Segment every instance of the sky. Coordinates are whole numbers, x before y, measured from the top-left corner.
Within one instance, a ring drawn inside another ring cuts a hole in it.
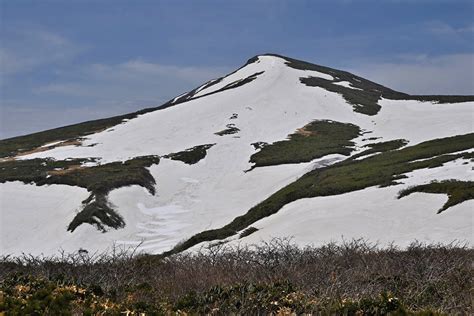
[[[211,79],[235,70],[253,56],[264,53],[275,53],[319,64],[349,71],[397,90],[414,94],[474,94],[474,1],[440,0],[372,0],[311,0],[236,0],[230,1],[208,0],[128,0],[35,0],[0,0],[0,139],[16,136],[83,121],[127,113],[146,107],[156,106]]]

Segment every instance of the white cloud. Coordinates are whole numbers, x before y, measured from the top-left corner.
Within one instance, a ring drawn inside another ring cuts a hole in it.
[[[425,29],[429,32],[435,35],[444,36],[456,36],[474,35],[474,24],[467,24],[463,26],[459,26],[457,27],[442,21],[431,21],[425,24]]]
[[[34,92],[41,94],[55,94],[75,96],[94,96],[94,92],[87,89],[87,86],[77,83],[55,83],[47,85],[38,87],[34,89]]]
[[[155,104],[161,104],[163,100],[171,98],[185,91],[190,90],[209,80],[223,75],[228,71],[228,67],[197,67],[166,65],[133,59],[119,64],[95,64],[83,66],[79,69],[70,69],[75,78],[61,78],[56,82],[34,88],[34,92],[38,94],[80,96],[97,98],[96,102],[107,100],[115,100],[119,102],[131,102],[142,99],[155,100]]]
[[[348,71],[350,71],[375,82],[379,83],[396,90],[413,94],[474,94],[474,54],[456,54],[433,57],[423,54],[418,55],[406,55],[400,56],[399,60],[395,62],[385,63],[372,63],[366,62],[360,63]]]
[[[460,27],[455,27],[447,23],[440,21],[432,21],[426,24],[426,28],[432,33],[440,35],[452,35],[473,34],[474,32],[474,24],[467,25]]]
[[[1,30],[2,41],[0,45],[0,84],[6,92],[0,100],[0,137],[7,137],[76,122],[132,112],[147,107],[160,105],[177,95],[190,90],[206,81],[223,75],[230,69],[226,67],[208,67],[167,65],[139,59],[132,59],[119,63],[112,64],[72,63],[80,53],[84,52],[84,47],[58,34],[41,29],[21,28]],[[36,76],[41,73],[41,78],[27,79],[32,75]],[[17,124],[23,120],[26,124]]]
[[[11,74],[23,72],[30,72],[39,66],[68,61],[84,49],[74,43],[63,37],[58,34],[39,29],[20,29],[12,31],[4,31],[2,34],[3,39],[0,47],[0,74],[2,77]]]
[[[39,104],[32,102],[25,101],[5,100],[0,108],[0,139],[22,135],[85,121],[109,117],[116,115],[134,112],[142,108],[142,107],[136,104],[119,103],[115,102],[111,104],[96,104],[85,106],[81,106],[73,102],[69,103],[66,101],[61,102],[61,106],[50,106],[50,104]]]
[[[86,73],[97,78],[117,78],[127,80],[138,77],[142,77],[146,79],[149,77],[155,77],[178,78],[182,80],[195,83],[211,79],[222,74],[229,68],[225,67],[196,67],[184,66],[166,65],[148,62],[138,59],[134,59],[125,62],[113,65],[101,64],[94,64],[86,69]]]

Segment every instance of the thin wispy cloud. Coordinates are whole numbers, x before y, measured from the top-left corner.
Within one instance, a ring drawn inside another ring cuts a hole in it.
[[[466,34],[470,35],[474,34],[474,24],[470,24],[459,27],[456,27],[444,22],[440,21],[432,21],[428,23],[426,23],[426,29],[430,32],[440,35],[461,35]]]
[[[126,80],[130,80],[132,78],[142,78],[147,81],[150,77],[155,78],[174,78],[179,79],[193,83],[199,82],[222,75],[224,71],[229,71],[229,67],[201,67],[197,66],[193,67],[186,66],[166,65],[144,61],[140,59],[134,59],[122,63],[110,65],[108,64],[93,64],[87,67],[86,74],[99,79],[105,79],[118,78]]]
[[[362,76],[397,90],[413,94],[474,94],[474,54],[455,54],[432,57],[426,54],[419,54],[417,55],[402,55],[396,62],[385,62],[377,63],[364,62],[359,64],[351,70],[356,73]]]
[[[12,74],[30,72],[41,66],[47,66],[56,63],[67,62],[79,54],[85,48],[83,48],[62,36],[56,33],[39,29],[21,29],[11,30],[7,29],[2,32],[2,36],[6,37],[8,40],[3,40],[0,49],[0,75],[3,77]]]
[[[36,87],[32,90],[37,94],[53,94],[69,96],[95,97],[99,100],[112,98],[120,102],[132,102],[138,99],[156,99],[155,104],[166,98],[173,98],[177,92],[184,92],[208,80],[221,76],[229,71],[230,67],[196,67],[165,65],[136,59],[117,64],[86,64],[79,67],[72,67],[73,77],[64,72],[54,82]]]

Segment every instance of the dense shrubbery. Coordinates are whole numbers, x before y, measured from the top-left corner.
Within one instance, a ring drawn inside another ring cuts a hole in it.
[[[177,313],[183,314],[262,314],[269,313],[287,315],[304,313],[348,315],[381,315],[389,313],[402,314],[416,312],[449,313],[473,313],[470,301],[471,280],[474,275],[471,265],[474,253],[473,249],[451,246],[426,246],[415,243],[404,251],[393,247],[381,249],[360,241],[339,245],[330,244],[319,248],[297,248],[287,240],[274,240],[269,243],[253,247],[227,247],[221,244],[194,255],[184,254],[165,258],[156,256],[137,256],[123,251],[100,255],[91,255],[80,253],[59,258],[36,258],[29,256],[18,258],[3,257],[0,261],[0,312],[5,311],[16,314],[56,315],[60,312],[78,314],[102,313],[113,315],[129,311],[144,312],[148,315]]]

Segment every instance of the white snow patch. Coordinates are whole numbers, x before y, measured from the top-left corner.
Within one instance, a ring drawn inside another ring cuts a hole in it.
[[[58,141],[52,142],[42,145],[41,147],[40,145],[41,148],[53,146],[57,145],[63,142],[63,140]]]
[[[454,241],[467,242],[473,246],[472,234],[474,201],[468,201],[451,208],[441,214],[437,214],[437,210],[446,202],[447,196],[440,194],[424,194],[417,193],[401,199],[396,198],[398,191],[401,189],[397,186],[385,188],[370,188],[363,190],[335,196],[301,199],[286,205],[276,214],[252,224],[258,231],[239,241],[249,245],[276,237],[293,237],[294,242],[302,246],[312,244],[317,246],[332,242],[341,242],[349,240],[363,238],[371,242],[377,242],[382,246],[386,246],[393,242],[397,246],[405,247],[415,241],[430,243],[448,243]]]
[[[324,79],[332,81],[336,79],[332,76],[328,74],[312,70],[304,70],[304,74],[305,76],[314,77],[318,77]]]
[[[356,90],[360,90],[362,91],[364,90],[353,86],[352,85],[350,82],[346,81],[341,81],[339,82],[334,82],[333,84],[349,88]]]
[[[179,95],[173,99],[172,99],[171,103],[177,102],[175,101],[177,100],[181,97],[187,94],[189,92],[185,92]]]
[[[362,190],[335,196],[310,198],[303,199],[287,204],[276,214],[250,225],[260,230],[241,240],[249,244],[275,237],[284,237],[293,236],[296,243],[303,246],[309,243],[320,245],[333,241],[338,242],[353,239],[364,238],[372,242],[379,242],[383,245],[387,245],[392,242],[397,245],[404,247],[416,240],[429,243],[448,243],[456,240],[473,244],[472,234],[474,201],[470,200],[450,208],[439,215],[437,212],[447,200],[447,196],[443,194],[437,194],[415,193],[397,200],[398,193],[403,189],[415,185],[428,183],[433,180],[444,180],[455,179],[467,181],[474,181],[473,163],[465,164],[466,159],[457,159],[437,168],[415,170],[406,174],[409,178],[398,180],[404,184],[385,188],[372,187]]]
[[[22,252],[35,255],[46,254],[58,254],[61,248],[68,251],[77,251],[81,246],[81,241],[66,230],[68,225],[74,217],[82,201],[87,198],[89,194],[85,189],[63,185],[39,186],[24,184],[20,182],[9,182],[0,184],[0,255],[8,254],[21,255]]]

